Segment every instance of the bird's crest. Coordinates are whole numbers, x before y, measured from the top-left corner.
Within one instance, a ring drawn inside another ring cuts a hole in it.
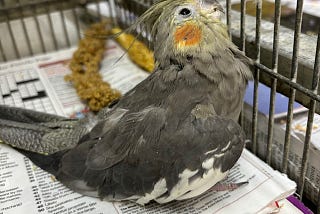
[[[220,12],[223,10],[220,4],[215,0],[159,0],[140,16],[134,24],[127,29],[129,31],[140,29],[139,31],[143,31],[151,33],[151,38],[154,40],[158,32],[158,28],[163,26],[164,22],[168,22],[172,26],[173,22],[177,26],[176,30],[173,32],[176,43],[182,45],[182,44],[189,45],[198,43],[202,35],[200,25],[199,18],[203,19],[204,17],[211,20],[215,19],[220,22]],[[189,40],[185,42],[182,40]],[[167,29],[168,31],[171,29]]]

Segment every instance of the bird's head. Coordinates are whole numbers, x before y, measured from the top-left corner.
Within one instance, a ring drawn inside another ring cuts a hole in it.
[[[220,17],[223,10],[220,4],[215,0],[159,0],[152,6],[140,17],[136,23],[136,28],[138,25],[143,26],[151,32],[151,37],[155,53],[156,62],[167,64],[167,60],[173,58],[180,61],[200,54],[206,52],[216,52],[223,48],[225,45],[230,43],[227,32],[226,26],[221,21]]]

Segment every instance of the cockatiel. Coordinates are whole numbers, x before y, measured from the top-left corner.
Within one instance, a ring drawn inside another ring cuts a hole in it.
[[[82,194],[110,201],[130,200],[143,205],[151,201],[162,203],[191,198],[201,194],[223,179],[239,158],[244,147],[245,137],[241,128],[237,123],[247,82],[251,77],[250,60],[245,57],[228,38],[226,27],[220,20],[221,6],[214,0],[160,0],[148,9],[130,29],[140,26],[149,27],[153,42],[156,65],[155,71],[112,106],[104,109],[96,115],[77,120],[0,105],[0,139],[23,153],[41,168],[51,173],[66,186]]]

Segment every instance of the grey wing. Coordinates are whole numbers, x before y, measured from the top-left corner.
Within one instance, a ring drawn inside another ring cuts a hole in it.
[[[98,138],[85,142],[69,152],[62,158],[60,172],[58,179],[74,190],[89,195],[104,198],[110,200],[119,200],[130,199],[142,204],[148,203],[151,199],[162,203],[192,197],[201,193],[216,183],[211,182],[207,186],[208,180],[217,182],[223,178],[225,174],[237,161],[243,149],[244,137],[240,127],[231,120],[215,117],[204,119],[188,119],[181,121],[180,125],[176,130],[172,130],[165,124],[169,121],[166,113],[163,109],[156,107],[149,107],[140,112],[125,114],[114,128]],[[212,170],[219,174],[211,174]]]
[[[111,194],[114,200],[129,197],[131,191],[126,191],[125,184],[119,181],[128,173],[130,169],[126,165],[128,160],[133,162],[138,161],[140,157],[136,156],[129,158],[129,153],[139,153],[139,149],[147,140],[156,139],[159,134],[160,130],[164,123],[165,118],[163,109],[155,107],[148,107],[139,112],[126,112],[119,118],[118,122],[109,129],[105,128],[105,125],[102,120],[93,130],[89,137],[86,141],[81,143],[75,148],[67,152],[62,158],[58,175],[58,179],[75,191],[80,192],[87,195],[99,197],[106,197]],[[123,172],[124,168],[126,168],[126,172]]]
[[[241,155],[244,147],[245,137],[241,127],[231,119],[227,119],[217,116],[204,118],[199,118],[191,119],[182,125],[180,129],[167,138],[174,143],[168,145],[167,151],[175,151],[175,153],[169,157],[174,161],[174,165],[168,165],[165,175],[168,190],[166,194],[154,199],[160,203],[166,203],[175,200],[180,200],[194,197],[201,194],[209,189],[226,176],[228,172],[235,164]]]
[[[232,168],[233,166],[239,158],[244,148],[245,144],[245,136],[243,131],[239,124],[234,121],[233,120],[218,116],[214,116],[203,119],[197,119],[193,122],[196,130],[199,132],[198,136],[194,139],[196,143],[203,144],[203,142],[206,142],[203,149],[206,150],[205,155],[205,161],[209,158],[214,158],[213,168],[219,168],[220,166],[222,173]]]
[[[128,152],[138,146],[143,137],[149,136],[154,140],[157,134],[159,134],[160,127],[164,124],[165,116],[164,110],[160,108],[150,106],[138,112],[134,112],[125,114],[119,120],[116,125],[103,136],[99,137],[99,141],[89,153],[87,160],[87,166],[93,169],[103,169],[108,168],[113,165],[122,160],[127,156]]]

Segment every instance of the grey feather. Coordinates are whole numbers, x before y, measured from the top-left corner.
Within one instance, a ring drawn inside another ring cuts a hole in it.
[[[0,139],[14,147],[25,150],[45,154],[52,154],[59,151],[69,149],[74,147],[84,135],[90,131],[95,122],[92,122],[93,118],[89,117],[81,120],[67,118],[43,113],[30,110],[22,109],[0,105]]]

